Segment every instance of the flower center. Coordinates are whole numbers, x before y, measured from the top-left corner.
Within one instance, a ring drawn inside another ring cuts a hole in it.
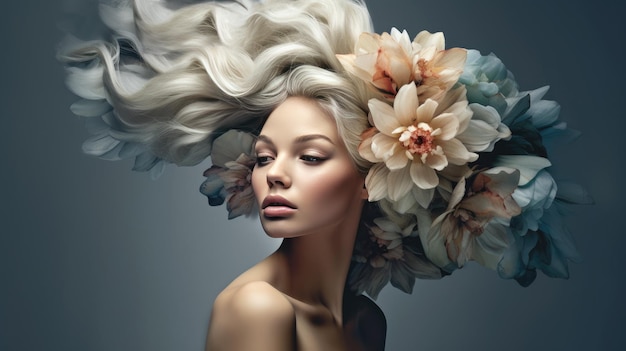
[[[421,123],[417,126],[411,125],[401,134],[400,139],[404,146],[410,153],[415,154],[427,154],[431,152],[433,148],[433,137],[431,133],[432,131],[428,125],[424,125],[424,123]]]

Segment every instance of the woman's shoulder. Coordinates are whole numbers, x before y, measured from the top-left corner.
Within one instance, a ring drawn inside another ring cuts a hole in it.
[[[258,312],[276,311],[272,314],[280,315],[285,314],[294,316],[293,307],[287,298],[278,290],[270,284],[264,281],[251,281],[228,287],[218,295],[214,303],[214,309],[219,311],[223,309],[235,313],[254,314]]]
[[[252,281],[228,287],[218,295],[214,303],[207,339],[207,350],[247,350],[252,349],[291,350],[294,344],[295,328],[295,312],[291,303],[281,292],[265,281]]]

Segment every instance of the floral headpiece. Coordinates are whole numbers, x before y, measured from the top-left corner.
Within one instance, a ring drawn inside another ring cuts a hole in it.
[[[445,49],[444,34],[422,31],[411,41],[408,33],[394,28],[390,34],[363,33],[357,42],[354,54],[336,56],[348,73],[370,85],[381,97],[369,100],[369,128],[362,135],[359,154],[373,164],[366,178],[369,200],[378,204],[384,214],[366,225],[367,234],[355,244],[350,281],[353,289],[375,297],[388,282],[406,292],[411,292],[415,278],[439,278],[472,261],[497,271],[500,277],[518,281],[523,287],[533,283],[538,269],[551,277],[568,278],[568,261],[577,261],[578,255],[572,239],[562,220],[563,204],[590,202],[588,195],[578,185],[557,183],[551,174],[546,145],[553,141],[577,136],[558,117],[560,108],[556,102],[542,99],[548,87],[520,93],[513,76],[494,54],[483,56],[477,51],[458,48]],[[252,137],[242,132],[230,131],[215,140],[212,153],[213,167],[206,172],[201,191],[208,196],[211,206],[228,201],[229,218],[253,213],[255,209],[249,180],[252,164]]]

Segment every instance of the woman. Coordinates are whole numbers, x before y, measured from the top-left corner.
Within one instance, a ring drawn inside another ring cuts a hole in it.
[[[266,233],[272,237],[284,238],[281,246],[275,253],[234,280],[216,299],[210,324],[207,345],[207,350],[340,350],[384,350],[385,323],[384,316],[369,299],[346,293],[344,301],[344,288],[362,208],[367,196],[363,174],[359,172],[337,131],[335,121],[311,98],[293,95],[275,109],[264,124],[255,147],[257,162],[252,173],[252,183],[260,212],[261,222]]]
[[[135,157],[135,169],[159,174],[165,162],[192,166],[210,156],[212,164],[200,189],[214,206],[226,202],[230,218],[258,212],[266,234],[283,239],[279,250],[235,279],[216,299],[207,336],[207,350],[316,350],[320,349],[379,350],[385,347],[385,320],[381,311],[363,293],[375,298],[387,282],[410,294],[416,278],[442,278],[472,259],[525,286],[533,281],[538,269],[554,277],[567,277],[567,262],[577,255],[559,218],[560,200],[581,201],[579,187],[558,188],[550,173],[544,140],[568,134],[558,116],[558,104],[541,99],[546,89],[520,93],[512,75],[495,56],[458,48],[446,49],[442,33],[421,32],[411,41],[407,32],[373,34],[365,3],[348,0],[308,0],[194,4],[174,9],[163,1],[134,1],[132,8],[125,3],[101,7],[103,19],[113,32],[113,42],[71,43],[61,57],[68,65],[68,86],[83,99],[72,107],[74,112],[88,118],[88,127],[96,135],[84,144],[85,152],[109,159]]]

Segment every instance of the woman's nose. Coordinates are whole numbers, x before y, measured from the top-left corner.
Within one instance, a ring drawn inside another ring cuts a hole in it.
[[[281,158],[276,158],[269,166],[267,174],[267,182],[270,187],[277,186],[285,188],[289,188],[291,185],[291,178],[289,172],[287,161]]]

